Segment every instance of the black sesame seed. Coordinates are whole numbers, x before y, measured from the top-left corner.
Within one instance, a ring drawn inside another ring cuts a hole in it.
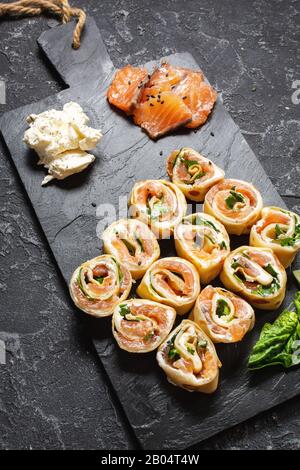
[[[165,101],[161,101],[161,104],[165,103],[163,102]]]
[[[168,75],[170,74],[166,73],[166,77],[170,76]]]
[[[149,75],[148,73],[148,79],[152,78],[151,77],[150,73]]]
[[[96,207],[96,203],[92,202],[92,206],[95,207]]]
[[[160,151],[159,155],[162,156],[163,155],[163,151]]]
[[[150,106],[154,107],[153,106],[155,105],[151,103],[150,102]]]
[[[129,79],[128,84],[129,85],[131,85],[131,81]]]
[[[182,99],[184,100],[188,97],[186,96],[182,97]]]
[[[152,96],[150,97],[154,99],[156,97],[153,95],[149,95]]]
[[[209,134],[213,137],[215,135],[214,132],[212,132]]]

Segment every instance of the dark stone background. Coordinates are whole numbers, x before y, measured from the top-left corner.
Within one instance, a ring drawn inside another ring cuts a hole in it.
[[[90,341],[83,331],[80,317],[76,317],[66,289],[26,195],[1,142],[0,152],[0,339],[4,339],[8,349],[6,365],[0,365],[0,447],[4,449],[72,448],[125,449],[137,447],[137,443],[111,389]],[[89,14],[94,16],[115,65],[120,66],[124,63],[138,64],[175,52],[187,51],[192,53],[212,83],[220,90],[226,107],[240,127],[290,209],[300,212],[299,176],[300,106],[291,102],[293,80],[300,79],[299,34],[299,2],[283,0],[213,0],[146,1],[142,0],[90,0],[81,2]],[[0,105],[0,113],[40,99],[61,90],[64,86],[39,51],[36,40],[42,31],[57,24],[52,18],[0,21],[0,79],[7,80],[7,105]],[[196,446],[197,449],[300,449],[300,404],[297,398]]]

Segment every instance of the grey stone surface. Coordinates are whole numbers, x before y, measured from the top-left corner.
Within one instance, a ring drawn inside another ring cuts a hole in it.
[[[110,448],[136,447],[136,443],[127,426],[90,345],[81,328],[80,318],[76,320],[63,284],[48,251],[47,246],[5,152],[1,151],[1,223],[0,227],[2,264],[0,291],[2,308],[1,313],[0,339],[5,339],[9,345],[8,364],[0,367],[1,383],[3,387],[0,404],[1,445],[5,448],[23,447]],[[177,51],[189,50],[202,65],[210,80],[221,90],[227,108],[244,131],[246,137],[281,194],[288,196],[285,200],[288,206],[299,210],[297,153],[299,149],[299,108],[291,103],[292,83],[300,74],[297,56],[296,26],[299,21],[295,2],[225,2],[211,2],[209,6],[202,2],[165,2],[162,8],[159,2],[151,2],[151,11],[141,2],[102,2],[101,11],[96,1],[86,2],[88,12],[94,15],[115,65],[125,62],[139,63]],[[43,65],[43,59],[37,49],[35,39],[48,26],[45,20],[30,20],[1,24],[0,78],[8,80],[7,105],[0,108],[4,111],[42,98],[58,90],[57,77]],[[202,444],[200,448],[299,448],[299,405],[297,399]],[[37,288],[32,291],[32,281]]]

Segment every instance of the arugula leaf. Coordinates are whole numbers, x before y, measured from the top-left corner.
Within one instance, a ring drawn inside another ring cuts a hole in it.
[[[125,318],[126,316],[127,315],[131,313],[130,309],[129,309],[128,305],[124,304],[120,304],[119,307],[119,312],[121,316]]]
[[[240,193],[235,191],[236,190],[231,189],[230,191],[230,195],[225,199],[225,202],[227,206],[229,209],[233,209],[235,205],[238,202],[242,202],[242,204],[245,200],[244,196]]]
[[[219,233],[220,231],[213,223],[208,220],[204,219],[203,220],[200,216],[196,216],[195,219],[195,225],[200,225],[198,226],[204,225],[212,228],[216,231],[215,232]]]
[[[269,264],[263,267],[265,268],[262,268],[274,277],[277,278],[278,276],[278,274],[274,269],[271,264]]]
[[[217,305],[216,314],[217,314],[219,318],[223,316],[226,316],[230,314],[230,309],[227,303],[224,299],[219,299],[217,303]]]
[[[102,276],[98,276],[100,277],[94,277],[95,280],[100,284],[102,284],[104,280],[104,277]]]
[[[280,226],[278,225],[280,224],[276,224],[275,226],[275,230],[276,238],[277,238],[282,234],[284,233]]]
[[[173,360],[176,360],[180,358],[181,357],[179,353],[175,347],[174,346],[174,342],[176,337],[178,333],[177,332],[167,343],[167,344],[169,347],[168,353],[168,357]]]
[[[268,286],[259,285],[253,292],[264,297],[265,296],[271,295],[275,293],[278,289],[279,287],[279,283],[277,279],[273,279],[272,283]]]
[[[225,249],[226,251],[227,247],[227,246],[224,240],[219,244],[220,249]]]
[[[234,269],[236,269],[241,266],[239,262],[237,261],[233,261],[232,265],[231,263],[231,268]]]
[[[133,256],[135,255],[135,247],[126,239],[122,238],[121,240],[126,247],[130,255]]]
[[[195,349],[189,346],[187,346],[187,351],[192,355],[196,354],[195,353]]]
[[[297,311],[284,310],[274,322],[273,324],[267,323],[263,326],[259,339],[254,346],[249,358],[248,363],[249,369],[258,369],[269,366],[279,364],[287,368],[299,364],[300,362],[299,344],[300,338],[300,290],[295,294],[294,303]]]

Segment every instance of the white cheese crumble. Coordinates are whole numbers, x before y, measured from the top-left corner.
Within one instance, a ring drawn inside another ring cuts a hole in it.
[[[52,109],[37,115],[33,114],[29,115],[27,119],[30,127],[24,134],[24,141],[28,146],[36,151],[39,157],[38,165],[44,165],[48,170],[48,174],[43,180],[42,185],[46,184],[53,179],[63,179],[75,173],[81,172],[95,160],[96,157],[86,152],[94,149],[102,136],[100,131],[88,126],[89,118],[83,111],[80,105],[74,102],[70,102],[65,104],[62,111]]]

